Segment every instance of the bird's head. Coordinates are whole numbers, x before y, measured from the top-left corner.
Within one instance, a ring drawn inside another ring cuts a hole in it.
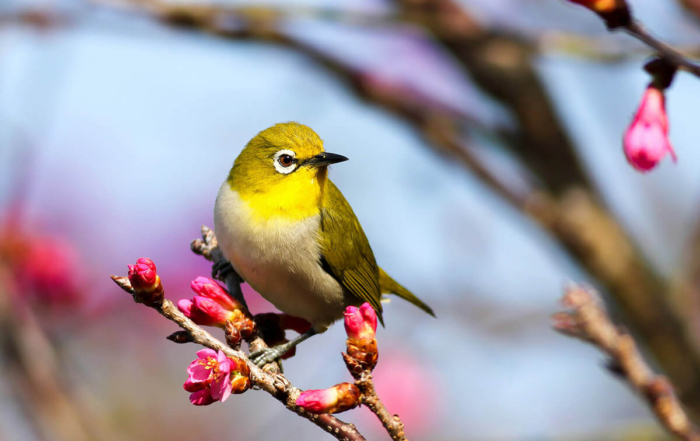
[[[310,205],[318,207],[327,175],[327,165],[348,160],[343,156],[325,152],[322,140],[310,127],[293,122],[277,124],[258,133],[246,146],[235,161],[230,173],[228,181],[232,189],[250,203],[278,211],[286,211],[285,216],[297,217],[294,211]]]

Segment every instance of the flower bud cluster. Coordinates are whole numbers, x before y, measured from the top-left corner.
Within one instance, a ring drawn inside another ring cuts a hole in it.
[[[256,331],[255,323],[244,311],[241,304],[232,298],[225,289],[212,279],[204,277],[197,277],[190,285],[196,295],[191,299],[182,299],[177,304],[180,311],[197,324],[205,326],[213,326],[225,329],[228,322],[233,324],[242,338],[247,339],[253,336]],[[236,333],[229,329],[226,335],[235,340]]]

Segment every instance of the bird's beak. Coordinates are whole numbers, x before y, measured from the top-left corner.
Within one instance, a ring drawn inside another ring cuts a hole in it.
[[[337,163],[343,162],[348,160],[348,158],[344,156],[327,152],[323,152],[307,160],[304,165],[309,165],[315,167],[319,167],[326,166]]]

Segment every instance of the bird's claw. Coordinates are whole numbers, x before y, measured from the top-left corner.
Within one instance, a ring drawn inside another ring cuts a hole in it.
[[[233,266],[229,262],[225,260],[221,260],[212,265],[212,278],[224,281],[226,277],[230,272],[234,272]]]
[[[283,348],[277,347],[270,348],[265,348],[254,352],[249,355],[250,360],[260,368],[267,364],[275,361],[281,358],[286,352]]]

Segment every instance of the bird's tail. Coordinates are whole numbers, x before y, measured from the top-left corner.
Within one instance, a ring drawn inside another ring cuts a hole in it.
[[[421,300],[393,279],[382,269],[380,268],[379,280],[380,284],[381,293],[389,293],[394,294],[403,299],[416,306],[432,316],[436,318],[435,314],[431,308]]]

